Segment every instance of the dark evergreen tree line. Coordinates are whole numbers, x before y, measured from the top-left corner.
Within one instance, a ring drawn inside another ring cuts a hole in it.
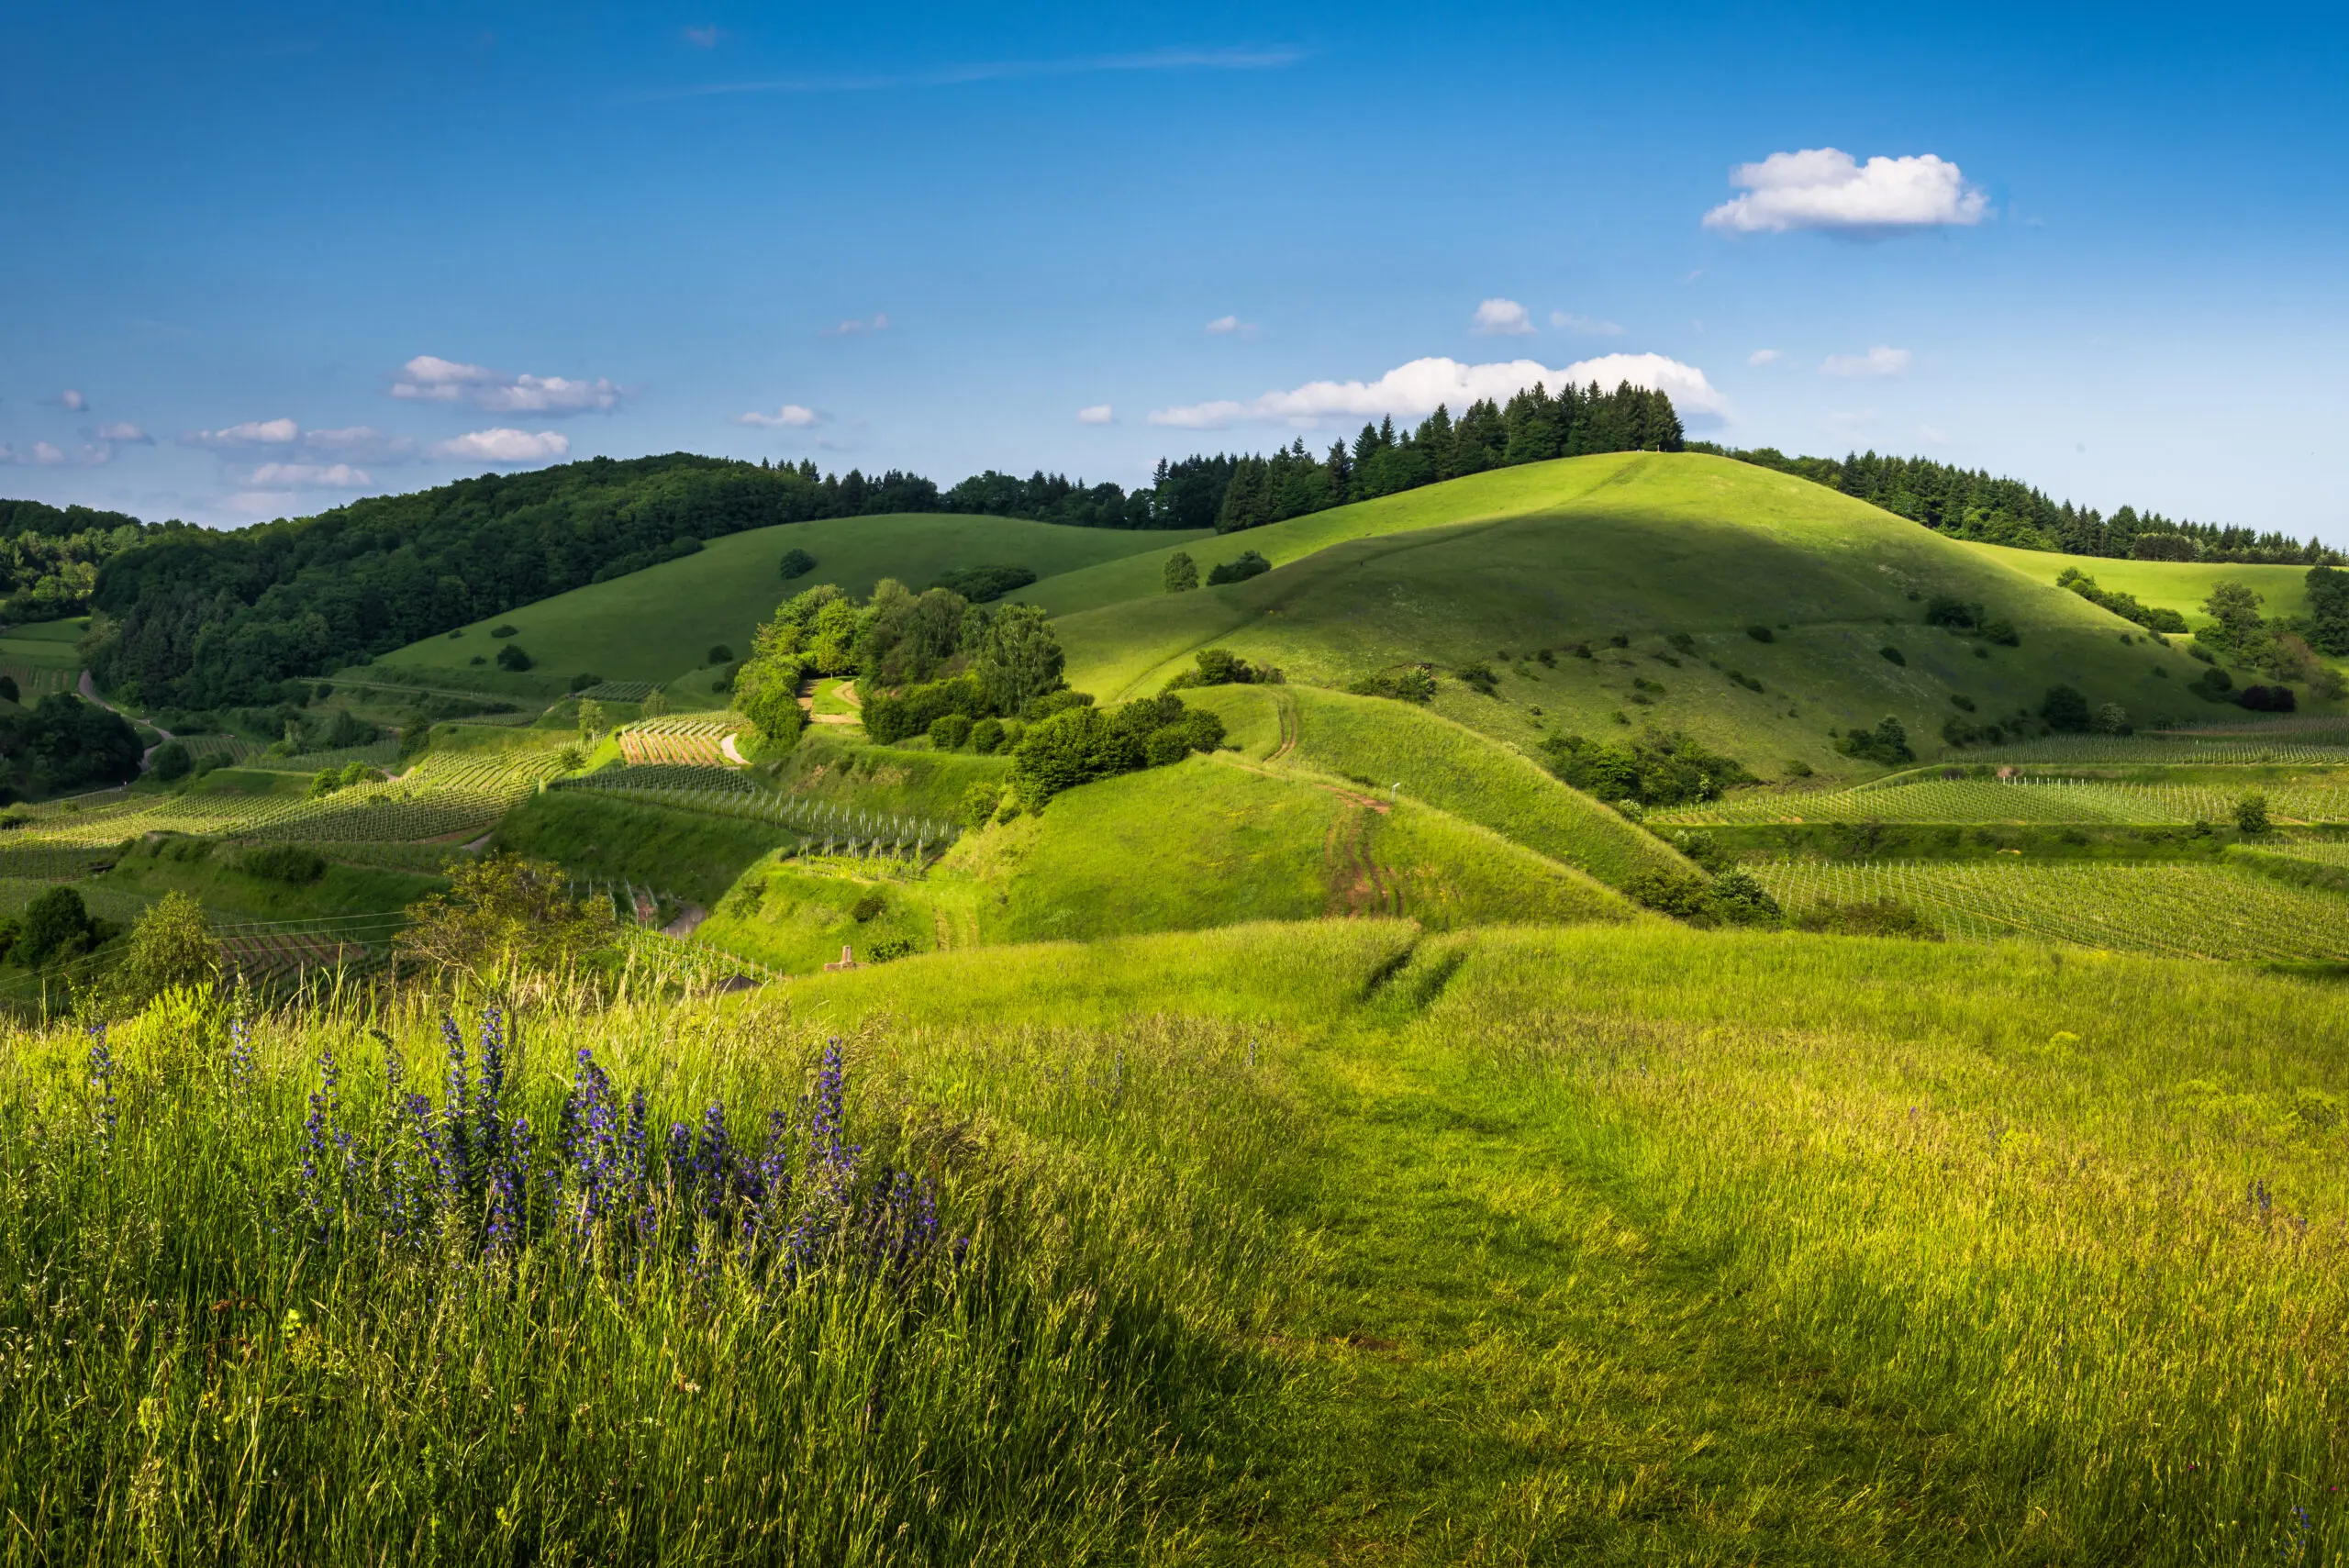
[[[1872,451],[1838,460],[1806,456],[1790,458],[1772,448],[1733,450],[1697,441],[1690,448],[1804,477],[1952,536],[2036,550],[2106,558],[2279,564],[2349,564],[2349,558],[2312,539],[2299,542],[2279,532],[2178,520],[2123,505],[2110,516],[2067,502],[2058,503],[2020,481],[1919,458],[1883,457]]]

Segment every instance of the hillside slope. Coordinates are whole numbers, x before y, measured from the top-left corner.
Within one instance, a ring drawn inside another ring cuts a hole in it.
[[[1442,715],[1523,747],[1560,729],[1602,737],[1645,726],[1683,728],[1770,776],[1793,762],[1827,772],[1854,769],[1831,746],[1833,732],[1898,716],[1921,756],[1936,755],[1943,721],[1965,712],[1987,720],[2037,707],[2050,684],[2065,682],[2143,721],[2204,711],[2183,686],[2200,667],[2105,611],[1897,517],[1801,480],[1703,454],[1612,454],[1496,472],[1309,518],[1310,540],[1266,528],[1219,546],[1263,548],[1276,568],[1241,584],[1078,607],[1117,573],[1144,576],[1145,556],[1036,586],[1037,602],[1067,607],[1057,620],[1074,683],[1108,700],[1154,689],[1209,644],[1283,667],[1292,682],[1339,688],[1359,676],[1419,662],[1446,672],[1483,661],[1500,675],[1495,696],[1445,679],[1433,706]],[[1924,626],[1924,602],[1940,594],[1977,603],[2021,631],[2015,648]]]
[[[1047,578],[1197,535],[1086,528],[985,517],[937,514],[899,514],[816,520],[758,528],[714,539],[696,553],[545,599],[408,645],[376,661],[376,668],[431,683],[519,695],[557,695],[573,674],[591,671],[611,681],[675,683],[702,666],[713,645],[748,654],[751,631],[785,596],[818,584],[834,584],[854,595],[865,595],[882,577],[896,577],[918,589],[941,573],[983,564],[1022,565]],[[498,669],[494,660],[506,642],[488,634],[507,625],[536,667],[521,674]],[[816,558],[814,570],[788,583],[779,573],[781,556],[795,547]],[[705,680],[672,694],[705,706],[714,702]]]
[[[2243,583],[2262,596],[2262,615],[2270,617],[2308,615],[2307,566],[2157,562],[2111,559],[2037,551],[1986,543],[1961,541],[1959,546],[2034,581],[2052,584],[2066,569],[2076,569],[2094,578],[2102,590],[2129,593],[2149,606],[2177,610],[2194,628],[2210,624],[2201,606],[2216,584],[2223,580]]]

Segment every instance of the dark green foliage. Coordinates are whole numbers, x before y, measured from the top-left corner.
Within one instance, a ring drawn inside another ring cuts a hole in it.
[[[1765,689],[1765,684],[1757,678],[1750,676],[1739,670],[1731,669],[1724,672],[1728,679],[1734,684],[1756,693],[1763,693]]]
[[[2060,732],[2081,733],[2088,731],[2092,726],[2092,715],[2087,699],[2079,690],[2067,684],[2057,684],[2047,689],[2039,710],[2039,717],[2053,728]]]
[[[603,683],[603,678],[598,674],[591,673],[582,673],[573,675],[570,680],[568,688],[571,693],[575,694],[592,689]]]
[[[1131,702],[1108,712],[1090,706],[1069,706],[1030,725],[1014,750],[1012,782],[1024,803],[1033,809],[1067,788],[1147,767],[1168,765],[1196,751],[1212,751],[1223,741],[1222,721],[1210,712],[1186,708],[1175,695],[1163,695]]]
[[[0,779],[22,793],[51,793],[81,787],[125,783],[138,776],[143,749],[133,728],[117,713],[68,694],[45,695],[29,711],[0,717]]]
[[[0,500],[0,621],[43,622],[76,614],[86,607],[94,571],[113,557],[147,540],[198,530],[176,520],[157,526],[123,514],[74,506],[61,509],[39,502]]]
[[[493,628],[489,634],[494,639],[505,639],[518,635],[518,628],[509,624],[503,624]]]
[[[1879,649],[1879,655],[1895,665],[1905,666],[1907,662],[1903,651],[1896,646],[1885,645]]]
[[[1811,480],[1951,536],[2032,549],[2105,558],[2345,565],[2349,560],[2313,539],[2298,543],[2279,532],[2178,521],[2123,506],[2110,516],[2066,502],[2059,504],[2021,482],[1926,460],[1856,453],[1841,460],[1787,456],[1773,449],[1734,450],[1692,441],[1689,447]]]
[[[2297,695],[2290,686],[2253,684],[2244,687],[2236,696],[2237,704],[2249,711],[2288,713],[2297,710]]]
[[[814,571],[818,563],[817,559],[803,549],[794,547],[784,553],[779,562],[780,577],[785,582],[794,581]]]
[[[1847,902],[1823,900],[1800,913],[1794,921],[1798,928],[1807,931],[1852,936],[1892,937],[1937,941],[1944,940],[1938,927],[1911,906],[1889,896]]]
[[[103,940],[102,929],[89,915],[79,893],[68,885],[51,886],[31,902],[18,921],[18,935],[9,956],[28,966],[38,967],[88,952]]]
[[[1210,648],[1195,653],[1196,670],[1179,673],[1167,683],[1165,690],[1245,684],[1282,684],[1283,673],[1274,666],[1252,666],[1227,649]]]
[[[2058,577],[2056,585],[2069,588],[2072,592],[2123,618],[2156,632],[2182,634],[2189,629],[2183,616],[2173,609],[2146,606],[2127,592],[2101,590],[2093,577],[2067,566]]]
[[[1542,741],[1546,763],[1564,783],[1609,802],[1633,801],[1643,806],[1665,806],[1718,799],[1726,789],[1756,782],[1755,776],[1736,760],[1713,752],[1682,733],[1649,733],[1636,739],[1601,743],[1575,735],[1553,735]]]
[[[0,675],[0,697],[11,703],[21,702],[21,694],[17,684],[12,676]]]
[[[952,751],[960,749],[969,738],[974,726],[971,717],[959,712],[950,712],[936,718],[928,726],[927,736],[933,748],[941,751]]]
[[[1219,564],[1211,570],[1207,579],[1208,585],[1219,585],[1244,581],[1269,571],[1272,565],[1268,559],[1256,550],[1247,550],[1233,561]]]
[[[850,908],[850,917],[859,924],[867,923],[885,913],[887,908],[887,897],[878,889],[868,889],[856,899]]]
[[[2248,836],[2263,835],[2271,829],[2267,798],[2263,792],[2250,792],[2239,798],[2234,805],[2232,814],[2239,830]]]
[[[278,844],[258,847],[241,852],[236,868],[247,875],[291,885],[307,885],[318,882],[324,875],[327,862],[317,853],[296,845]]]
[[[2239,662],[2253,660],[2271,635],[2259,613],[2262,596],[2239,581],[2220,580],[2213,586],[2202,607],[2213,619],[2214,624],[2199,633],[2197,639],[2222,656]]]
[[[533,667],[534,661],[518,644],[509,642],[498,651],[495,661],[499,668],[515,673],[524,672]]]
[[[1423,705],[1431,700],[1436,690],[1432,671],[1425,665],[1415,664],[1359,678],[1348,684],[1346,690],[1353,695],[1381,696]]]
[[[1694,919],[1704,914],[1709,880],[1701,874],[1658,868],[1634,874],[1622,884],[1623,893],[1651,909],[1681,919]]]
[[[947,589],[973,604],[990,602],[1015,589],[1033,584],[1039,579],[1034,570],[1019,565],[998,564],[978,566],[941,574],[931,586]]]
[[[2307,640],[2319,652],[2335,656],[2349,656],[2349,573],[2330,566],[2316,566],[2308,573],[2306,580],[2310,606],[2310,627]]]
[[[1486,697],[1496,696],[1498,677],[1493,669],[1482,661],[1473,661],[1456,669],[1455,674],[1463,682]]]
[[[1706,902],[1709,911],[1725,923],[1736,925],[1776,924],[1783,917],[1779,904],[1756,877],[1740,868],[1731,867],[1717,874],[1707,893]]]
[[[1978,744],[1999,744],[2009,739],[2007,728],[1997,722],[1978,723],[1953,717],[1943,722],[1941,732],[1943,741],[1955,749]]]
[[[1976,705],[1974,699],[1965,694],[1957,693],[1950,693],[1950,700],[1954,706],[1967,713],[1976,712]]]
[[[1854,728],[1836,740],[1836,749],[1846,755],[1892,767],[1914,760],[1914,753],[1906,738],[1905,728],[1896,717],[1887,716],[1873,730]]]
[[[730,646],[724,644],[717,644],[708,649],[706,653],[704,662],[706,665],[715,666],[730,663],[735,659]]]
[[[1199,578],[1196,562],[1186,551],[1176,550],[1167,558],[1163,571],[1163,588],[1165,593],[1172,594],[1192,591],[1198,586]]]
[[[1926,625],[1963,632],[1973,632],[1980,629],[1987,617],[1987,607],[1979,601],[1969,601],[1946,594],[1935,594],[1926,603],[1924,620]]]
[[[1033,701],[1062,687],[1064,654],[1052,633],[1044,611],[1031,605],[1011,605],[991,613],[972,653],[971,673],[983,692],[985,706],[981,710],[1009,717],[1023,713]]]
[[[980,755],[991,755],[1002,746],[1005,731],[1003,721],[992,716],[979,719],[972,725],[967,736],[967,741],[973,751]]]
[[[2208,667],[2188,685],[2188,689],[2208,701],[2227,701],[2232,689],[2232,680],[2227,672],[2214,663]]]
[[[972,721],[988,713],[987,700],[977,680],[969,674],[909,687],[896,693],[874,693],[864,698],[862,712],[863,725],[870,738],[885,745],[928,733],[938,721],[952,714]]]
[[[158,747],[150,759],[150,767],[154,777],[167,783],[177,781],[189,773],[193,766],[193,759],[185,745],[175,739]]]
[[[1769,626],[1757,624],[1747,627],[1746,631],[1748,636],[1758,642],[1768,643],[1775,640],[1775,633]]]

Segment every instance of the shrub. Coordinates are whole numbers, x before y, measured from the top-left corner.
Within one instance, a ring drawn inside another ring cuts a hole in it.
[[[2226,700],[2232,687],[2232,679],[2224,669],[2211,663],[2188,687],[2205,700],[2213,702]]]
[[[117,983],[117,1000],[128,1009],[141,1006],[153,997],[173,987],[197,987],[218,980],[222,958],[201,904],[184,892],[171,892],[144,912],[133,926],[125,963]]]
[[[907,688],[896,694],[876,693],[866,695],[862,707],[863,723],[871,739],[888,745],[927,732],[941,718],[952,713],[973,720],[987,712],[985,700],[977,682],[968,674]]]
[[[517,673],[526,671],[533,667],[534,660],[518,644],[509,642],[498,651],[495,662],[499,668]]]
[[[295,844],[272,844],[242,851],[237,862],[237,870],[249,876],[294,886],[310,885],[322,879],[327,863],[320,854]]]
[[[2263,792],[2250,792],[2239,798],[2233,806],[2232,815],[2240,831],[2246,835],[2255,836],[2268,832],[2271,828],[2267,799]]]
[[[1987,618],[1986,606],[1978,601],[1968,601],[1949,594],[1935,594],[1926,603],[1924,621],[1927,626],[1963,632],[1972,632],[1980,628]]]
[[[1769,643],[1775,640],[1775,634],[1769,626],[1757,624],[1750,626],[1746,628],[1746,634],[1756,642]]]
[[[1358,678],[1348,684],[1347,691],[1355,695],[1379,696],[1419,704],[1430,702],[1436,692],[1432,672],[1426,665],[1408,665],[1398,671],[1390,671]]]
[[[812,572],[818,564],[817,559],[803,549],[795,547],[785,551],[780,559],[780,575],[783,581],[793,581]]]
[[[0,674],[0,696],[12,703],[21,702],[21,694],[17,684],[12,676]]]
[[[1794,923],[1802,930],[1841,935],[1893,937],[1938,941],[1945,939],[1938,928],[1914,907],[1888,895],[1874,899],[1847,902],[1822,900],[1798,915]]]
[[[1095,705],[1092,694],[1064,689],[1039,696],[1027,703],[1022,715],[1029,722],[1033,723],[1076,707],[1088,707]]]
[[[1675,632],[1666,637],[1667,643],[1684,654],[1694,656],[1695,647],[1693,636],[1685,632]],[[1770,640],[1769,629],[1765,627],[1759,628],[1762,634],[1761,640]],[[1750,636],[1755,628],[1749,628]]]
[[[492,629],[490,634],[493,638],[501,639],[510,638],[518,635],[518,628],[509,624],[503,624]]]
[[[1914,761],[1914,752],[1906,738],[1905,728],[1896,717],[1887,716],[1873,730],[1853,728],[1836,740],[1837,750],[1846,755],[1889,766]]]
[[[868,889],[856,899],[850,908],[851,917],[859,924],[868,923],[886,912],[887,905],[885,895],[879,889]]]
[[[18,921],[18,934],[11,954],[31,968],[74,957],[94,949],[103,938],[97,923],[90,917],[80,894],[71,886],[52,886],[32,901]]]
[[[2064,732],[2077,733],[2088,731],[2092,724],[2091,709],[2086,696],[2077,689],[2067,684],[2057,684],[2047,689],[2039,710],[2040,717],[2054,729]]]
[[[1636,873],[1622,884],[1622,892],[1642,905],[1676,918],[1691,919],[1706,913],[1707,879],[1700,874],[1671,869],[1655,869]]]
[[[446,976],[464,975],[479,986],[517,971],[548,972],[562,969],[607,940],[613,918],[608,902],[573,900],[566,873],[553,865],[498,853],[480,862],[452,864],[450,891],[423,898],[409,907],[410,925],[394,939],[396,950]]]
[[[1745,871],[1733,867],[1718,873],[1707,890],[1705,902],[1708,912],[1725,923],[1742,925],[1776,924],[1783,918],[1778,902],[1757,879]]]
[[[1542,742],[1547,764],[1563,782],[1610,803],[1629,801],[1650,807],[1718,799],[1727,788],[1756,782],[1754,775],[1735,759],[1716,753],[1681,733],[1673,732],[1602,744],[1571,734],[1553,735]]]
[[[589,690],[603,684],[603,678],[598,674],[588,673],[582,673],[573,675],[570,680],[568,690],[573,695]]]
[[[930,585],[954,593],[972,604],[987,603],[999,598],[1005,594],[1036,582],[1039,576],[1033,570],[1019,565],[996,564],[977,566],[940,575]]]
[[[1163,572],[1163,592],[1176,594],[1194,590],[1198,586],[1199,579],[1196,562],[1186,551],[1175,550],[1165,562]]]
[[[155,777],[164,782],[173,782],[188,774],[193,765],[193,760],[186,747],[174,739],[158,747],[150,760],[150,768]]]
[[[1982,635],[1987,641],[2008,647],[2020,646],[2020,633],[2010,619],[1995,618],[1985,623],[1982,628]]]
[[[1454,672],[1461,681],[1484,695],[1490,697],[1497,695],[1497,676],[1489,665],[1481,661],[1473,661]]]
[[[1905,654],[1898,647],[1891,645],[1885,645],[1878,650],[1881,657],[1898,666],[1906,666]]]
[[[947,713],[933,720],[927,729],[928,739],[934,749],[950,751],[960,749],[969,738],[974,726],[971,718],[963,713]]]
[[[1269,571],[1272,565],[1267,558],[1252,549],[1244,551],[1236,560],[1217,565],[1210,572],[1207,581],[1209,585],[1219,585],[1244,581]]]
[[[734,655],[730,646],[722,643],[711,646],[707,651],[704,662],[706,665],[715,666],[729,663],[733,661]]]
[[[1001,720],[991,716],[980,719],[972,725],[967,738],[968,743],[974,751],[982,755],[991,755],[1001,747],[1004,739],[1005,728]]]
[[[2253,711],[2286,713],[2295,711],[2297,705],[2296,695],[2291,687],[2283,685],[2266,685],[2254,684],[2244,687],[2235,699],[2241,706]]]
[[[962,797],[959,813],[962,820],[973,828],[984,827],[992,820],[1002,803],[1004,790],[1000,784],[991,781],[971,784]]]
[[[1171,694],[1129,703],[1108,714],[1089,706],[1071,706],[1030,726],[1015,748],[1011,783],[1024,804],[1035,808],[1066,788],[1149,766],[1170,764],[1197,751],[1209,751],[1220,744],[1225,732],[1220,719],[1211,713],[1187,708]]]
[[[2125,707],[2116,703],[2106,703],[2097,707],[2094,718],[2095,732],[2110,735],[2129,735],[2133,728]]]
[[[1282,673],[1275,668],[1252,666],[1227,649],[1210,648],[1195,653],[1196,671],[1180,673],[1168,684],[1168,689],[1256,683],[1279,684]]]

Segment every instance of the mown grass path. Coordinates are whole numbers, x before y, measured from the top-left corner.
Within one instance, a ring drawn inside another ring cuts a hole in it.
[[[1962,1470],[1945,1473],[1944,1440],[1913,1429],[1898,1411],[1855,1405],[1836,1368],[1771,1339],[1718,1279],[1709,1260],[1674,1248],[1669,1223],[1606,1166],[1562,1159],[1543,1123],[1556,1112],[1527,1109],[1444,1051],[1369,1033],[1343,1035],[1308,1051],[1295,1086],[1318,1128],[1322,1182],[1297,1216],[1303,1309],[1275,1352],[1296,1363],[1291,1421],[1257,1515],[1225,1519],[1212,1556],[1228,1562],[1521,1563],[1979,1561],[2003,1558],[1983,1537]]]

